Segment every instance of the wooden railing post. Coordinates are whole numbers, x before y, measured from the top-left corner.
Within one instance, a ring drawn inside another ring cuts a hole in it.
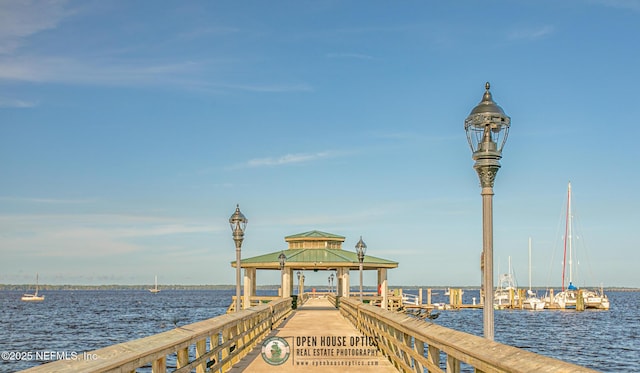
[[[162,356],[162,357],[157,359],[153,361],[152,366],[152,373],[166,373],[166,356]]]
[[[224,352],[219,350],[219,347],[222,341],[222,335],[220,331],[217,331],[215,334],[210,337],[209,342],[209,351],[218,351],[213,356],[209,357],[214,360],[214,362],[219,364],[222,361]]]
[[[181,368],[185,366],[189,363],[189,360],[188,347],[184,347],[186,348],[179,349],[177,352],[177,368]]]
[[[420,353],[424,354],[424,346],[425,346],[424,342],[418,339],[414,339],[414,345],[413,349],[416,353]],[[426,368],[420,360],[415,360],[414,363],[414,370],[416,373],[420,373],[425,372]]]
[[[206,339],[202,339],[197,342],[196,343],[196,359],[200,358],[206,354]],[[196,373],[205,373],[206,371],[206,362],[203,362],[196,367]],[[211,336],[211,339],[214,339],[214,337],[217,337],[217,333],[216,335]]]
[[[456,359],[450,355],[447,356],[446,365],[446,372],[449,373],[460,373],[460,361]]]

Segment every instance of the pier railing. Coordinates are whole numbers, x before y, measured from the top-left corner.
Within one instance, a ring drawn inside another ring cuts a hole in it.
[[[163,373],[168,371],[176,373],[190,372],[195,369],[196,373],[213,372],[224,372],[246,355],[291,313],[292,298],[280,298],[269,303],[250,308],[231,314],[227,314],[203,321],[183,326],[158,334],[85,353],[76,360],[62,360],[45,364],[22,371],[31,373],[114,372],[135,372],[136,368],[151,366],[154,373]]]
[[[438,372],[456,373],[469,366],[476,372],[596,372],[593,370],[496,342],[477,336],[443,327],[408,315],[390,311],[362,303],[352,298],[339,298],[338,306],[342,314],[348,319],[365,335],[375,339],[381,352],[402,372]]]
[[[278,296],[250,296],[249,299],[250,304],[247,308],[253,307],[257,306],[261,304],[265,304],[277,299],[282,299]],[[237,296],[233,295],[230,305],[227,310],[227,313],[235,313],[236,297]],[[241,308],[245,310],[245,296],[240,297]]]

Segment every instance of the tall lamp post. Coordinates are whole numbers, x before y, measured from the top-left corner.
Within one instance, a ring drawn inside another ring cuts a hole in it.
[[[241,292],[240,288],[241,274],[241,246],[243,241],[245,229],[248,221],[244,215],[240,211],[238,203],[235,211],[230,218],[229,221],[231,227],[233,238],[236,248],[236,296],[235,309],[238,313],[241,309]]]
[[[367,246],[366,245],[362,239],[362,236],[360,236],[360,239],[355,246],[356,249],[359,262],[359,276],[360,284],[359,288],[360,296],[360,302],[364,301],[363,300],[363,263]]]
[[[483,248],[483,253],[481,261],[481,269],[483,276],[484,295],[483,304],[483,317],[484,337],[490,340],[494,340],[493,284],[493,210],[492,205],[494,180],[500,167],[500,160],[502,156],[502,151],[507,138],[510,125],[510,117],[506,115],[502,108],[494,102],[490,90],[490,85],[488,81],[485,86],[486,90],[480,103],[474,108],[466,119],[464,124],[467,137],[472,153],[472,158],[475,162],[474,167],[480,179],[482,200]]]

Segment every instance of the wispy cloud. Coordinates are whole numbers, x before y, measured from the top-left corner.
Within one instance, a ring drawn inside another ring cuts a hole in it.
[[[158,83],[157,78],[164,77],[163,82],[199,70],[200,64],[193,62],[179,62],[160,64],[154,62],[133,64],[115,61],[106,62],[82,61],[77,59],[64,57],[42,57],[38,58],[26,57],[16,57],[0,59],[0,79],[36,82],[43,82],[83,84],[118,85],[133,85]]]
[[[341,155],[343,153],[328,151],[322,151],[324,152],[310,153],[306,153],[288,154],[276,157],[254,158],[242,163],[229,167],[233,169],[242,168],[271,167],[293,164],[310,162],[337,156]]]
[[[0,54],[5,54],[13,52],[23,44],[25,38],[42,31],[55,28],[67,17],[75,13],[66,7],[67,1],[63,0],[53,1],[0,1]]]
[[[28,57],[0,57],[0,80],[24,81],[28,82],[107,86],[165,87],[169,86],[187,89],[211,92],[240,91],[266,93],[313,92],[313,87],[305,83],[238,84],[221,82],[209,77],[202,77],[212,66],[210,61],[178,61],[159,63],[155,60],[143,61],[131,61],[118,59],[96,60],[67,57],[61,57],[43,56],[38,58]],[[12,104],[31,104],[25,101],[7,100],[6,105]]]
[[[547,36],[551,34],[555,31],[555,27],[548,25],[538,27],[534,28],[526,28],[514,30],[509,33],[508,38],[510,40],[536,40]]]
[[[4,98],[0,97],[0,107],[7,108],[28,108],[35,107],[37,104],[33,102],[17,99]]]
[[[238,83],[225,81],[219,71],[238,62],[231,57],[227,59],[184,59],[180,56],[169,55],[164,57],[126,58],[139,50],[139,45],[119,44],[106,49],[99,46],[78,54],[67,54],[63,48],[54,54],[44,53],[37,48],[32,49],[30,43],[36,35],[52,31],[51,38],[55,41],[55,31],[69,16],[81,17],[82,13],[72,8],[66,0],[40,1],[0,1],[0,80],[24,82],[81,85],[137,87],[168,87],[212,93],[220,93],[232,91],[242,91],[263,93],[311,92],[313,88],[305,83],[283,81]],[[224,37],[242,32],[239,28],[219,26],[215,27],[198,27],[173,35],[164,35],[163,44],[183,42],[200,38]],[[36,105],[31,101],[11,98],[0,100],[0,107],[31,107]]]
[[[140,240],[153,237],[211,232],[227,227],[214,227],[197,222],[190,222],[176,219],[147,216],[106,214],[23,214],[19,215],[0,215],[0,223],[3,228],[0,234],[0,252],[10,249],[23,255],[55,256],[60,257],[87,256],[104,256],[144,250],[148,247]]]

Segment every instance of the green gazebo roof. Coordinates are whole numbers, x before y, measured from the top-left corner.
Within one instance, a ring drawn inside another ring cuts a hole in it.
[[[241,267],[252,267],[266,269],[279,269],[279,254],[284,253],[286,257],[285,267],[293,267],[301,269],[329,269],[339,267],[349,267],[354,269],[359,267],[359,262],[356,252],[341,250],[343,249],[289,249],[274,252],[249,258],[241,259]],[[397,268],[398,262],[367,255],[365,255],[363,263],[363,269],[386,268]],[[235,267],[235,261],[233,261],[231,266]]]
[[[338,239],[344,241],[345,237],[343,236],[337,235],[316,230],[311,231],[297,234],[288,236],[285,237],[285,241],[289,241],[291,239],[314,238],[318,238],[320,239],[325,238],[329,238]]]
[[[286,236],[285,241],[289,243],[289,248],[249,258],[241,259],[241,267],[261,269],[280,269],[279,257],[283,252],[286,257],[285,267],[306,270],[324,270],[340,268],[359,269],[359,260],[356,252],[343,250],[341,246],[346,237],[316,230],[312,231]],[[365,254],[362,269],[398,268],[399,263]],[[236,261],[231,262],[232,267],[236,267]]]

